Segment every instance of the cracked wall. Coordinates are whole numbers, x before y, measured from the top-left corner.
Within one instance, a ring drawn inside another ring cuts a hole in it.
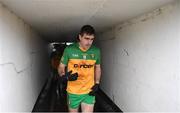
[[[7,8],[0,4],[0,91],[0,112],[9,111],[7,112],[18,111],[31,112],[33,108],[39,94],[48,76],[48,66],[47,43],[40,38],[35,31],[32,30],[30,26],[25,23],[25,22],[10,11]]]
[[[179,61],[180,57],[179,47],[180,43],[180,12],[180,5],[179,0],[173,3],[163,7],[157,9],[151,12],[135,18],[126,21],[114,27],[113,29],[106,32],[97,37],[101,38],[99,43],[101,47],[102,53],[102,67],[103,71],[102,76],[102,88],[108,95],[123,111],[132,112],[145,112],[149,111],[154,112],[175,112],[180,111],[180,75],[179,71],[180,63]]]

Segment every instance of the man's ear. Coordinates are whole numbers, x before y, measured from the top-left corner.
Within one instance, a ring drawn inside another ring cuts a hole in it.
[[[78,37],[80,41],[82,37],[79,33],[79,37]]]

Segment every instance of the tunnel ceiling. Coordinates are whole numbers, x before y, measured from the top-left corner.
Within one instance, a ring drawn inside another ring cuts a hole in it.
[[[43,35],[46,40],[53,41],[57,41],[70,40],[76,36],[81,26],[85,24],[89,24],[93,25],[98,33],[105,31],[122,21],[126,20],[147,12],[173,1],[175,0],[0,0],[6,7],[12,11],[30,25],[42,35]]]

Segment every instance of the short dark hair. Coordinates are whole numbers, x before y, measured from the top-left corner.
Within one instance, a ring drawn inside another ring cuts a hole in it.
[[[90,35],[95,35],[95,29],[90,25],[84,25],[81,29],[79,34],[81,35],[81,36],[85,34]]]

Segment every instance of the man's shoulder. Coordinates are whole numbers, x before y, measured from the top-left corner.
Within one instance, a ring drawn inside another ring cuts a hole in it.
[[[91,49],[95,51],[98,51],[99,53],[100,49],[101,48],[99,48],[94,45],[92,45]]]
[[[69,45],[64,49],[69,50],[77,48],[76,45],[76,43],[72,43],[74,44]]]

